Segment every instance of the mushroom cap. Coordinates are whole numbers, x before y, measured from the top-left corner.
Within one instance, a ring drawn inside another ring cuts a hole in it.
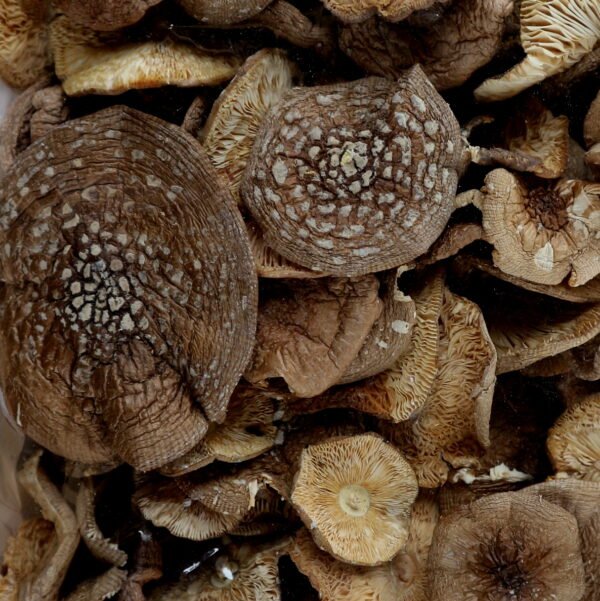
[[[72,96],[91,94],[117,95],[132,89],[156,88],[171,85],[183,87],[218,85],[234,76],[240,63],[238,58],[231,55],[209,53],[196,47],[167,39],[159,42],[123,43],[110,46],[108,36],[72,24],[64,17],[58,17],[51,24],[51,45],[57,74],[67,95]]]
[[[430,601],[462,601],[469,598],[478,599],[560,599],[564,601],[580,601],[584,591],[584,574],[576,519],[569,513],[557,506],[537,498],[532,498],[513,493],[500,493],[480,499],[468,505],[457,507],[440,519],[434,535],[429,558]]]
[[[168,463],[192,448],[205,434],[208,421],[223,421],[230,397],[251,354],[256,321],[257,285],[250,250],[242,219],[199,145],[179,128],[125,107],[114,107],[56,128],[21,154],[18,165],[5,177],[1,195],[0,235],[3,315],[0,324],[3,354],[1,374],[9,411],[20,416],[25,433],[57,454],[86,463],[104,462],[119,457],[143,471]]]
[[[474,92],[476,100],[484,102],[503,100],[514,96],[533,85],[572,66],[593,49],[600,36],[600,9],[597,3],[586,0],[522,0],[520,6],[521,43],[526,53],[526,58],[503,75],[485,80]]]
[[[364,21],[374,16],[379,16],[389,21],[396,22],[404,19],[415,11],[428,8],[436,2],[436,0],[322,0],[324,5],[338,18],[345,23],[354,23]]]
[[[584,133],[584,137],[587,148],[591,147],[595,144],[600,143],[600,90],[592,103],[586,115],[583,127]]]
[[[569,285],[578,286],[586,283],[600,273],[600,263],[597,259],[600,246],[600,185],[573,180],[560,180],[553,189],[537,188],[529,189],[513,174],[503,169],[497,169],[486,175],[482,207],[483,225],[487,241],[494,246],[493,260],[495,265],[507,273],[536,283],[556,285],[569,276]]]
[[[141,19],[149,8],[161,2],[163,0],[105,0],[101,1],[95,0],[53,0],[54,6],[74,23],[100,31],[111,31],[132,25]]]
[[[307,447],[301,454],[300,468],[295,477],[291,500],[305,524],[310,530],[317,545],[341,561],[358,565],[373,566],[389,561],[407,542],[410,510],[418,491],[416,479],[410,466],[399,451],[376,435],[368,433],[355,436],[336,438]]]
[[[13,87],[22,89],[30,86],[45,75],[46,70],[50,63],[48,48],[48,36],[47,25],[43,22],[37,21],[28,16],[23,10],[18,0],[3,0],[0,4],[0,78]]]
[[[296,67],[288,58],[284,51],[276,49],[263,49],[247,59],[232,81],[216,100],[203,130],[201,140],[205,149],[219,174],[229,183],[232,194],[240,205],[239,188],[260,125],[266,114],[292,86]]]
[[[75,590],[66,597],[63,601],[102,601],[115,595],[120,592],[127,578],[127,572],[118,568],[113,566],[100,575],[85,581],[78,585]]]
[[[179,5],[187,12],[205,26],[214,26],[225,27],[250,19],[258,14],[266,8],[274,0],[176,0]]]
[[[382,312],[383,304],[378,295],[379,282],[374,274],[352,278],[324,278],[313,280],[282,280],[272,283],[270,291],[266,291],[260,304],[255,346],[252,359],[244,375],[248,381],[256,384],[270,378],[282,377],[293,394],[300,397],[316,396],[338,382],[359,352],[373,325]]]
[[[373,78],[327,86],[292,89],[268,114],[262,124],[241,187],[242,198],[263,231],[267,244],[288,259],[306,267],[339,276],[354,276],[396,267],[408,262],[427,250],[441,233],[450,216],[457,179],[456,169],[460,156],[460,138],[457,120],[419,68],[414,67],[396,82]]]
[[[484,234],[481,224],[470,222],[457,222],[447,227],[426,255],[418,259],[418,266],[424,266],[431,265],[451,257],[459,253],[462,249],[479,240],[483,239]],[[462,263],[462,256],[459,261]]]

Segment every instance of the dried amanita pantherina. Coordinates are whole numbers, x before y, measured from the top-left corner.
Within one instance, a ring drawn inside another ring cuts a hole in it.
[[[450,217],[457,179],[456,169],[461,155],[460,133],[455,117],[419,68],[414,67],[396,82],[373,78],[321,87],[293,89],[269,112],[260,129],[241,187],[242,198],[263,231],[267,243],[285,257],[303,266],[340,276],[360,275],[399,266],[424,253],[440,234]]]
[[[435,531],[429,558],[430,601],[463,601],[467,599],[478,599],[528,601],[534,599],[559,599],[563,601],[580,601],[584,591],[584,574],[577,523],[574,517],[564,509],[535,497],[524,497],[516,493],[501,493],[483,498],[465,506],[460,506],[441,518]]]
[[[336,438],[307,447],[302,453],[299,470],[295,477],[291,500],[318,546],[340,560],[357,565],[372,566],[387,562],[407,543],[410,511],[418,491],[416,479],[410,465],[396,449],[374,433],[355,436]]]
[[[1,289],[2,386],[11,412],[29,436],[59,455],[86,463],[100,463],[119,458],[144,471],[158,467],[192,449],[206,433],[207,421],[223,421],[231,394],[249,358],[253,343],[256,319],[257,285],[249,246],[242,220],[200,146],[179,128],[130,109],[117,106],[59,127],[24,151],[3,182],[0,207],[1,275],[5,286]]]

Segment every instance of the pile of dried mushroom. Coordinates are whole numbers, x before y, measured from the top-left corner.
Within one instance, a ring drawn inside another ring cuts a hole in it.
[[[30,439],[18,479],[36,505],[5,549],[0,575],[0,601],[341,600],[363,601],[599,601],[600,588],[600,1],[590,0],[0,0],[0,78],[21,91],[0,129],[0,377],[8,414]]]

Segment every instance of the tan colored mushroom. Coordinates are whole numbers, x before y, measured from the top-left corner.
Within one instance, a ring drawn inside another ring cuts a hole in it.
[[[576,63],[593,49],[600,37],[600,8],[596,2],[585,0],[522,0],[520,6],[521,41],[526,57],[518,64],[501,76],[488,79],[474,91],[477,100],[486,102],[502,100],[513,96],[553,75],[565,70]]]
[[[288,92],[262,123],[241,188],[242,198],[263,231],[266,243],[287,258],[306,267],[339,276],[349,277],[401,266],[426,251],[441,233],[449,218],[457,180],[456,170],[460,156],[460,139],[458,125],[452,113],[419,68],[415,67],[395,82],[374,78],[326,86],[294,89]]]
[[[600,482],[600,394],[592,394],[568,406],[548,433],[547,446],[549,455],[555,470],[561,474]]]
[[[250,249],[241,218],[201,148],[178,127],[124,107],[114,107],[56,128],[21,154],[17,166],[3,179],[0,225],[3,314],[0,329],[3,356],[0,374],[8,407],[29,436],[57,454],[88,464],[124,460],[142,471],[160,467],[192,449],[206,433],[209,421],[223,422],[230,397],[251,354],[256,321],[257,285]]]
[[[324,5],[337,17],[345,23],[352,23],[361,22],[366,20],[373,16],[379,16],[389,21],[396,22],[404,19],[417,10],[425,9],[434,4],[436,0],[323,0]]]
[[[193,46],[170,40],[133,43],[127,43],[117,38],[72,24],[64,17],[58,17],[51,23],[50,36],[56,72],[67,95],[74,96],[89,94],[119,94],[132,89],[155,88],[170,85],[185,87],[219,85],[234,76],[240,63],[239,59],[233,55],[208,53]]]
[[[489,426],[492,401],[495,383],[496,351],[490,338],[480,309],[473,303],[452,293],[446,288],[440,318],[440,335],[438,369],[429,397],[422,408],[413,419],[395,425],[382,423],[382,432],[405,453],[417,475],[420,486],[428,488],[440,486],[447,480],[450,466],[455,468],[468,467],[477,463],[477,459],[489,445]]]
[[[497,169],[486,175],[482,205],[483,225],[487,241],[494,246],[493,263],[506,273],[537,283],[554,285],[559,284],[568,276],[569,285],[578,286],[586,283],[600,273],[600,263],[597,259],[600,248],[600,185],[572,180],[561,180],[551,189],[543,187],[529,189],[514,175],[503,169]]]
[[[587,146],[590,147],[600,142],[600,91],[592,103],[586,115],[584,123],[584,138]]]
[[[265,290],[260,305],[254,353],[244,376],[248,381],[257,384],[271,378],[283,377],[293,395],[300,397],[311,397],[316,396],[339,381],[359,352],[373,325],[382,312],[383,304],[378,295],[379,282],[374,275],[352,278],[326,278],[314,280],[284,280],[273,282],[269,290]]]
[[[0,4],[0,78],[13,87],[23,89],[32,85],[41,78],[45,76],[51,61],[48,52],[48,31],[46,22],[36,20],[30,17],[23,11],[19,0],[3,0]]]
[[[459,506],[441,518],[435,531],[429,559],[430,601],[462,601],[466,599],[559,599],[563,601],[580,601],[584,591],[584,572],[576,520],[569,512],[544,500],[512,493],[501,493],[483,498],[465,506]]]
[[[273,0],[177,0],[177,3],[181,5],[186,11],[203,25],[210,26],[226,27],[250,19],[258,14],[266,8]]]
[[[291,501],[319,547],[343,562],[371,566],[388,562],[407,542],[411,507],[417,495],[418,489],[414,474],[409,464],[399,452],[377,435],[367,433],[355,436],[336,438],[307,447],[302,453],[299,470],[295,477]]]

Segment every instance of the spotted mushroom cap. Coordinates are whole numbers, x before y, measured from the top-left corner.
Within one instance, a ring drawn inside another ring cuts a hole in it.
[[[448,106],[440,97],[419,68],[414,67],[396,82],[373,78],[321,87],[292,89],[269,113],[261,126],[241,187],[242,198],[263,231],[267,244],[287,258],[306,267],[340,276],[354,276],[399,266],[424,253],[441,233],[450,216],[457,180],[456,168],[461,154],[458,124]]]
[[[253,344],[256,319],[257,287],[250,249],[241,219],[200,146],[179,128],[125,107],[114,107],[57,128],[24,151],[3,182],[0,217],[1,275],[6,285],[1,289],[2,382],[9,409],[28,435],[57,454],[86,463],[104,462],[119,457],[143,472],[173,460],[193,447],[205,434],[208,421],[223,421],[229,399],[249,358]]]
[[[401,453],[377,435],[368,433],[355,436],[336,438],[307,447],[301,454],[300,468],[295,477],[291,500],[318,546],[341,561],[358,565],[371,566],[387,562],[407,543],[410,509],[418,493],[416,478],[410,466]]]
[[[117,95],[132,89],[156,88],[169,85],[187,87],[221,84],[234,76],[240,63],[237,57],[227,54],[214,54],[183,43],[170,40],[141,42],[117,43],[108,36],[73,24],[62,15],[52,22],[50,35],[56,73],[67,95],[72,96],[91,94]]]
[[[590,183],[573,180],[561,180],[552,187],[528,187],[515,175],[503,169],[496,169],[486,176],[482,206],[483,224],[486,240],[494,246],[493,259],[496,266],[507,273],[539,284],[559,284],[568,276],[570,286],[581,286],[600,273],[600,263],[597,259],[600,248],[600,184]]]
[[[597,2],[586,0],[522,0],[520,6],[521,41],[526,57],[518,64],[501,76],[488,79],[475,90],[475,99],[486,102],[502,100],[513,96],[553,75],[557,74],[575,64],[593,49],[600,37],[600,7]]]
[[[0,5],[0,79],[4,80],[7,84],[16,88],[27,88],[45,75],[50,59],[48,51],[48,33],[46,24],[31,18],[23,11],[19,0],[1,0]]]
[[[580,601],[584,591],[584,574],[577,523],[574,517],[564,509],[541,499],[521,496],[517,493],[499,493],[456,508],[441,518],[436,529],[429,558],[430,601],[462,601],[466,599],[513,599],[521,601],[532,599],[559,599],[563,601]]]
[[[198,20],[201,24],[206,25],[224,27],[238,23],[250,19],[258,14],[270,4],[274,0],[176,0],[189,14]]]
[[[376,15],[390,21],[396,22],[406,18],[415,11],[425,9],[434,4],[436,0],[323,0],[323,4],[338,18],[344,22],[349,23],[362,22]]]
[[[595,99],[590,106],[584,122],[584,136],[586,144],[589,148],[595,144],[600,143],[600,90]]]

